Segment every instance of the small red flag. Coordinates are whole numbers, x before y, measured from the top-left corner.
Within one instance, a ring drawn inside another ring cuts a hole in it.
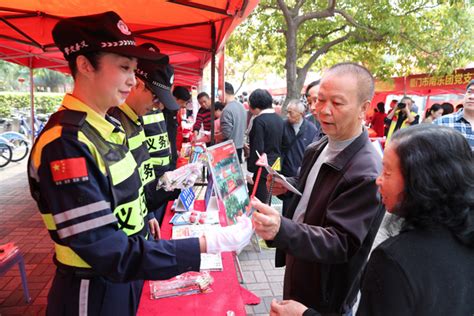
[[[85,157],[79,157],[77,158],[71,158],[59,160],[54,161],[50,163],[50,166],[53,179],[57,184],[63,184],[73,182],[85,181],[88,180],[88,172]]]

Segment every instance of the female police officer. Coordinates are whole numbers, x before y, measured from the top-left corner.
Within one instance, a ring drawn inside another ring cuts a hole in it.
[[[31,192],[37,203],[46,226],[55,245],[54,261],[58,268],[48,298],[47,315],[95,315],[104,314],[131,315],[136,314],[143,279],[165,279],[190,270],[198,271],[200,263],[200,252],[209,251],[213,252],[235,250],[249,241],[252,229],[247,218],[242,218],[239,224],[226,229],[207,232],[205,237],[172,241],[147,241],[142,234],[146,231],[143,218],[147,214],[143,190],[136,162],[125,145],[126,139],[120,125],[106,115],[107,110],[124,102],[135,82],[136,57],[151,58],[157,55],[138,48],[127,26],[115,12],[63,19],[53,28],[53,38],[69,64],[75,83],[73,93],[66,95],[58,112],[53,115],[35,144],[30,157],[28,172]]]

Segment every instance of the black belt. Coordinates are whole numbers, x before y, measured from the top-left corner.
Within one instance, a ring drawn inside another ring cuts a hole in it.
[[[69,276],[73,276],[82,279],[91,279],[96,278],[100,276],[99,274],[91,269],[76,269],[72,267],[70,268],[57,267],[57,273],[62,275]]]

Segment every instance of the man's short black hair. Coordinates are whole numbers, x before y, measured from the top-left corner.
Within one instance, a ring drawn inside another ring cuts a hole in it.
[[[225,93],[229,95],[234,95],[234,90],[233,86],[229,82],[225,82]]]
[[[205,92],[200,92],[197,96],[197,100],[201,99],[199,98],[205,97],[210,98],[209,95]]]
[[[218,101],[217,100],[214,104],[214,110],[216,111],[220,110],[221,112],[224,108],[224,104],[222,102]]]
[[[314,81],[309,84],[308,85],[306,88],[305,94],[307,98],[309,95],[309,90],[315,86],[319,85],[320,84],[320,80],[319,79],[315,81]]]
[[[182,86],[176,86],[173,91],[173,96],[177,99],[178,99],[182,100],[186,102],[190,100],[191,98],[191,96],[188,89],[186,87]]]

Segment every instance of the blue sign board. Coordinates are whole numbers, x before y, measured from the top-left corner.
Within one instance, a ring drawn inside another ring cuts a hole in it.
[[[192,206],[195,199],[195,194],[192,189],[193,188],[189,188],[181,191],[179,198],[183,205],[187,212],[188,211],[189,211],[191,206]]]

